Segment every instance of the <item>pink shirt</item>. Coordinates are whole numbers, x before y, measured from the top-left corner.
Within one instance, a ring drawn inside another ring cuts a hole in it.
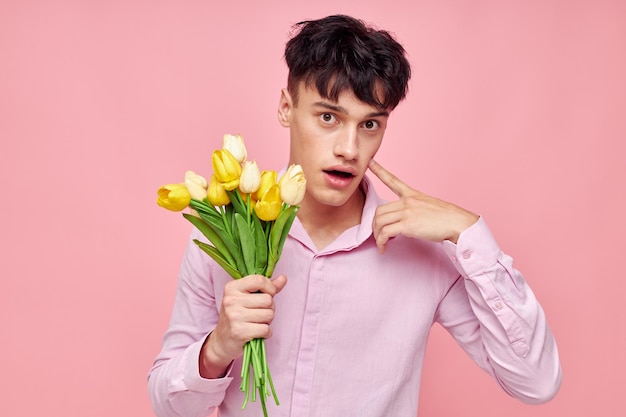
[[[502,253],[482,218],[461,235],[456,245],[450,242],[434,243],[402,237],[393,238],[382,255],[378,253],[371,227],[375,209],[382,202],[366,179],[367,196],[361,224],[347,230],[329,246],[319,252],[299,221],[295,221],[275,271],[289,277],[288,285],[275,297],[276,313],[272,326],[273,336],[266,340],[268,362],[281,405],[275,406],[272,399],[267,399],[270,417],[386,416],[413,417],[417,414],[420,380],[428,334],[433,322],[444,326],[473,360],[494,378],[507,393],[527,403],[545,402],[555,395],[560,385],[561,373],[556,344],[545,320],[544,312],[520,273],[512,267],[512,258]],[[216,324],[224,286],[231,278],[191,241],[183,261],[171,323],[149,376],[149,391],[154,410],[159,417],[194,417],[210,415],[218,405],[221,416],[258,416],[262,411],[258,400],[242,411],[243,395],[239,389],[241,360],[236,360],[225,378],[210,380],[199,377],[198,362],[200,346]],[[203,238],[195,229],[191,238]]]

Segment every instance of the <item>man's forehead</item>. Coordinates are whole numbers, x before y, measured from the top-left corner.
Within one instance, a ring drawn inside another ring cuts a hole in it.
[[[354,90],[348,87],[339,90],[336,99],[332,97],[331,92],[334,85],[333,83],[329,83],[328,90],[325,95],[321,94],[314,82],[306,83],[301,81],[298,85],[298,90],[297,95],[304,94],[310,94],[321,98],[314,104],[326,103],[330,105],[341,106],[341,103],[346,102],[355,102],[372,108],[378,113],[390,113],[391,109],[387,109],[381,106],[366,102],[358,98]],[[374,94],[379,103],[384,102],[384,96],[379,81],[374,88]]]

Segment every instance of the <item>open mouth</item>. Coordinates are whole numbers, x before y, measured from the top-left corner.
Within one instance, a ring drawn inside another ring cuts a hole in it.
[[[330,175],[342,178],[351,178],[355,175],[349,172],[334,170],[324,170],[324,172]]]

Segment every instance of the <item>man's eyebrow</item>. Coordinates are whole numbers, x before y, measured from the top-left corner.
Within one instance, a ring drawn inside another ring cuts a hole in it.
[[[347,114],[348,114],[348,112],[345,108],[341,106],[335,105],[325,102],[324,102],[319,101],[314,103],[315,106],[320,107],[340,113]]]
[[[365,116],[370,117],[377,117],[381,116],[388,117],[390,112],[383,110],[382,111],[370,113]]]
[[[321,102],[315,102],[314,105],[320,107],[340,113],[344,114],[348,114],[348,111],[344,107],[320,101]],[[374,117],[385,116],[385,117],[389,116],[389,112],[384,110],[383,111],[368,113],[365,117]]]

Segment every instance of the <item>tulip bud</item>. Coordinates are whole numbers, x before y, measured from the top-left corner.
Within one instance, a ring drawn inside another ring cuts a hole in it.
[[[303,170],[301,166],[296,164],[291,164],[288,168],[286,172],[282,175],[279,181],[279,185],[282,185],[283,182],[291,178],[298,176],[304,176]]]
[[[243,167],[239,183],[239,190],[243,193],[254,193],[258,190],[261,183],[261,174],[259,169],[255,161],[251,162],[246,160]]]
[[[207,190],[202,187],[197,183],[192,181],[186,180],[185,185],[188,190],[190,194],[192,199],[200,201],[202,201],[206,198],[207,194]]]
[[[220,182],[225,189],[230,191],[237,188],[241,174],[241,165],[227,149],[215,150],[212,155],[212,164],[215,176],[218,182]]]
[[[261,183],[259,189],[257,190],[255,198],[258,200],[262,199],[263,195],[274,185],[277,184],[277,175],[276,171],[263,171],[261,174]]]
[[[205,178],[199,175],[192,171],[187,171],[185,174],[185,185],[191,194],[191,198],[195,200],[202,201],[206,198],[207,194],[207,182]]]
[[[206,189],[208,186],[207,180],[202,176],[200,175],[195,173],[194,171],[188,170],[185,174],[185,181],[189,180],[197,183]]]
[[[274,184],[263,196],[262,198],[255,203],[255,212],[259,219],[266,221],[272,221],[276,219],[280,213],[282,206],[282,202],[280,196],[280,190],[277,184]]]
[[[279,182],[281,199],[287,204],[292,205],[298,205],[303,200],[306,189],[306,180],[302,169],[300,165],[291,165],[286,172],[281,178]]]
[[[158,193],[158,197],[156,201],[158,205],[172,211],[181,211],[189,205],[191,198],[191,194],[184,184],[168,184],[159,188]]]
[[[212,175],[209,182],[207,197],[210,203],[215,206],[222,206],[230,204],[230,200],[228,195],[222,184],[218,180],[215,175]]]
[[[239,163],[243,163],[247,157],[247,151],[244,144],[243,139],[241,135],[236,135],[226,134],[223,138],[223,149],[228,150]]]

